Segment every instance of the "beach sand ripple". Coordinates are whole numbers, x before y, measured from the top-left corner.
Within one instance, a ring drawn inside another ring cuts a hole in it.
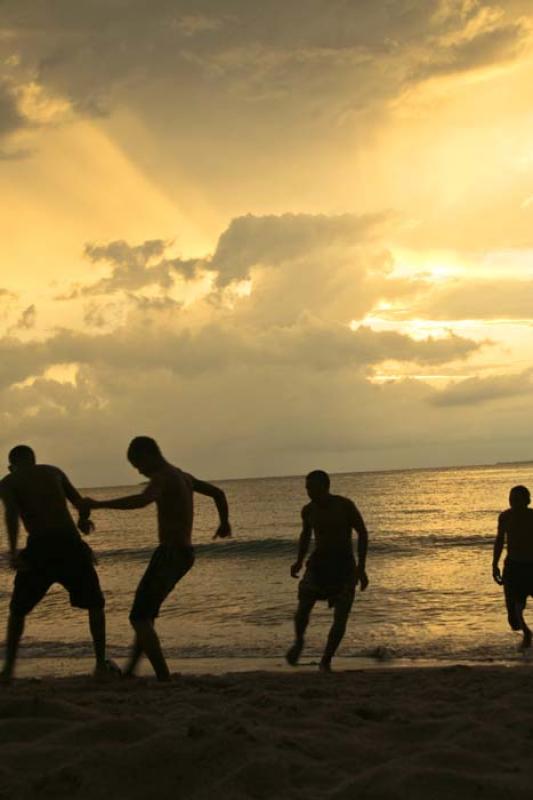
[[[102,798],[140,800],[149,797],[199,800],[288,799],[371,800],[460,800],[464,798],[520,800],[533,797],[533,673],[530,668],[452,668],[359,670],[325,675],[306,672],[258,672],[197,676],[179,676],[169,685],[159,685],[147,679],[99,684],[87,678],[24,680],[0,689],[0,800],[39,798]]]

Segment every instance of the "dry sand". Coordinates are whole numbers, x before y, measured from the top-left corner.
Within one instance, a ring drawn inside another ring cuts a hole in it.
[[[86,678],[22,680],[0,690],[0,800],[34,798],[184,799],[288,798],[345,800],[371,798],[402,798],[431,800],[485,798],[533,798],[533,673],[529,667],[489,668],[456,666],[447,668],[358,670],[327,675],[295,672],[291,674],[262,672],[204,676],[183,675],[170,685],[158,685],[150,680],[97,684]]]

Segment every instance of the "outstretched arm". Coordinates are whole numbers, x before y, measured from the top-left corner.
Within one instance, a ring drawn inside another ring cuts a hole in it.
[[[78,529],[86,535],[90,534],[94,529],[94,524],[90,519],[91,508],[87,502],[72,484],[65,473],[61,472],[61,481],[65,495],[68,500],[77,510],[79,515],[77,523]]]
[[[503,515],[500,515],[498,521],[498,528],[493,550],[493,561],[492,568],[493,578],[500,586],[504,582],[499,568],[499,563],[503,549],[505,540],[505,528],[503,520]]]
[[[212,484],[195,478],[191,475],[192,487],[194,491],[205,496],[211,497],[214,501],[219,515],[219,526],[213,538],[226,538],[232,535],[231,527],[229,521],[229,509],[225,493],[218,487]]]
[[[299,540],[298,549],[297,560],[291,567],[291,576],[297,578],[302,567],[309,548],[312,536],[312,528],[304,508],[302,511],[302,529]]]
[[[361,514],[354,503],[353,510],[353,516],[352,525],[358,536],[357,554],[358,558],[358,580],[360,583],[362,592],[366,589],[369,581],[366,572],[366,562],[368,546],[368,532],[365,523]]]
[[[148,485],[143,492],[133,495],[118,498],[102,500],[95,500],[91,498],[84,498],[90,508],[99,509],[132,510],[142,508],[154,502],[156,502],[160,495],[160,488],[152,480]]]

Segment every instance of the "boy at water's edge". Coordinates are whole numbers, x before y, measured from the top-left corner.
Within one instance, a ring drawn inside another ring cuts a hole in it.
[[[144,435],[133,439],[129,446],[127,456],[131,464],[142,474],[149,478],[149,483],[142,493],[117,499],[100,501],[87,498],[86,502],[91,509],[103,508],[128,510],[142,508],[155,501],[157,508],[159,543],[138,586],[130,616],[130,621],[135,631],[136,637],[125,675],[133,675],[138,662],[143,653],[147,656],[159,681],[167,681],[170,675],[154,625],[162,604],[177,583],[191,568],[194,562],[194,551],[192,545],[193,507],[193,493],[197,492],[213,498],[218,510],[220,521],[215,537],[225,538],[231,536],[227,501],[223,491],[211,484],[198,480],[169,463],[163,456],[156,441]]]
[[[521,647],[526,650],[532,646],[532,634],[523,617],[528,597],[533,595],[533,510],[529,507],[531,499],[529,490],[524,486],[512,487],[509,497],[510,508],[500,514],[498,520],[498,529],[493,552],[493,579],[504,588],[509,624],[514,631],[522,631],[523,636]],[[502,576],[499,567],[499,563],[505,542],[507,546],[507,555]]]
[[[334,618],[320,664],[320,669],[327,672],[331,671],[331,661],[344,635],[358,582],[363,592],[367,588],[366,561],[368,542],[368,533],[361,514],[350,499],[331,494],[329,476],[319,469],[307,474],[306,489],[311,502],[302,509],[303,528],[300,536],[297,560],[291,567],[291,577],[298,578],[314,532],[315,548],[307,562],[305,574],[299,584],[298,595],[298,606],[295,616],[295,641],[285,656],[292,667],[297,664],[304,645],[304,637],[311,612],[317,600],[326,600],[334,610]],[[352,529],[358,534],[358,563],[354,560],[352,537]]]
[[[67,504],[67,499],[79,512],[78,528],[87,535],[92,529],[88,511],[80,495],[62,471],[54,466],[36,463],[34,451],[28,445],[19,445],[9,452],[9,474],[0,483],[0,493],[5,509],[5,519],[9,542],[10,566],[16,573],[8,620],[5,665],[0,675],[0,680],[5,683],[10,681],[13,673],[18,647],[24,630],[25,618],[43,598],[53,583],[60,583],[69,592],[71,605],[88,611],[90,627],[96,660],[96,675],[116,671],[116,667],[105,659],[106,640],[104,602],[90,548],[81,539]],[[25,549],[17,551],[20,519],[29,535]]]

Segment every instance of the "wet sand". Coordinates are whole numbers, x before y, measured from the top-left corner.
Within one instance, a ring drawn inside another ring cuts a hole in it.
[[[245,798],[330,798],[334,800],[385,798],[440,800],[471,798],[531,798],[533,791],[533,671],[529,665],[512,667],[466,667],[354,670],[325,675],[310,671],[240,672],[217,675],[184,674],[165,686],[146,678],[100,684],[83,677],[32,680],[23,678],[0,690],[0,800],[32,798],[195,798],[225,800]]]

